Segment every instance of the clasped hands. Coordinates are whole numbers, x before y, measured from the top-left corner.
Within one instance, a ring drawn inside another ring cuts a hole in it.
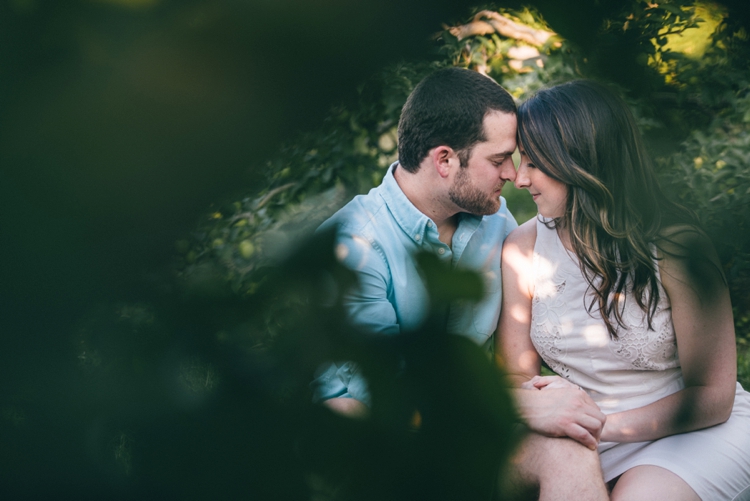
[[[521,384],[521,390],[532,390],[517,392],[521,413],[531,430],[550,437],[568,437],[577,441],[592,450],[596,450],[606,418],[594,401],[578,386],[558,376],[535,376],[528,381]]]

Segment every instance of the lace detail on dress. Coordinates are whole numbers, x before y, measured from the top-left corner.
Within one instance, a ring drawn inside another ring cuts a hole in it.
[[[624,291],[621,307],[623,326],[616,325],[618,338],[611,338],[598,308],[589,309],[594,294],[582,273],[577,258],[565,249],[555,230],[538,223],[533,258],[533,292],[530,333],[531,340],[538,354],[553,371],[579,385],[603,395],[612,395],[614,390],[608,385],[616,381],[622,394],[641,391],[643,387],[651,384],[651,376],[645,376],[648,371],[679,370],[679,362],[668,297],[659,283],[660,299],[649,329],[647,316],[640,308],[631,291]]]
[[[660,292],[661,299],[652,320],[652,329],[648,328],[647,316],[640,308],[631,296],[625,302],[623,318],[627,328],[618,327],[617,332],[617,338],[612,340],[610,344],[611,352],[620,359],[628,361],[632,369],[639,370],[663,370],[675,367],[675,361],[677,357],[677,348],[673,325],[671,319],[671,312],[669,308],[664,308],[666,295],[662,288]]]
[[[553,371],[559,375],[568,379],[570,378],[570,369],[564,364],[558,360],[565,354],[562,345],[562,334],[559,328],[553,328],[550,332],[547,325],[537,325],[536,328],[533,343],[538,353],[549,367]]]

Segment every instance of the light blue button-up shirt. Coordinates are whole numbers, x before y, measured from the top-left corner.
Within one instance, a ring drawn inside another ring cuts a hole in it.
[[[466,213],[459,213],[459,221],[450,246],[440,241],[436,224],[408,200],[393,176],[394,164],[389,170],[380,186],[372,189],[368,194],[357,196],[322,225],[321,229],[338,225],[336,254],[343,263],[358,274],[359,286],[347,296],[347,306],[352,323],[374,333],[393,335],[416,329],[425,321],[429,310],[429,297],[413,257],[420,251],[431,252],[455,268],[472,270],[481,274],[485,283],[485,296],[479,303],[459,302],[451,305],[447,323],[448,332],[465,335],[480,345],[486,344],[497,328],[501,304],[501,253],[503,241],[517,224],[502,198],[499,212],[488,216],[477,216]],[[312,382],[318,400],[343,396],[355,398],[369,404],[369,392],[354,363],[333,363]]]

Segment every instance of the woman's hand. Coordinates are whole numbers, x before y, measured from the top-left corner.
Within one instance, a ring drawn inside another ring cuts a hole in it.
[[[535,389],[539,390],[548,389],[575,388],[574,389],[582,390],[582,388],[559,376],[541,376],[537,375],[528,381],[521,384],[521,389]]]
[[[595,450],[599,442],[607,418],[589,396],[586,392],[561,378],[555,382],[553,377],[548,377],[553,382],[541,388],[519,389],[514,392],[520,413],[528,425],[530,430],[549,437],[568,437],[580,443],[590,449]],[[552,387],[558,383],[562,387]]]

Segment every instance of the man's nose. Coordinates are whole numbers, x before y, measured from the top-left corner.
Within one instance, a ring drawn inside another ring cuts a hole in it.
[[[517,174],[515,167],[512,160],[506,162],[506,164],[501,172],[501,179],[508,181],[515,182]]]

